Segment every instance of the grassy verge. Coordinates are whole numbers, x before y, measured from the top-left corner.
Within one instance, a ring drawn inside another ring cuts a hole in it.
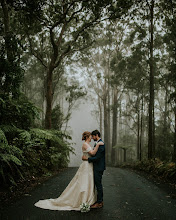
[[[176,184],[176,163],[170,162],[166,162],[162,161],[157,158],[150,160],[144,160],[131,163],[126,163],[122,165],[122,167],[133,168],[131,169],[142,171],[153,176],[164,180],[169,181]]]

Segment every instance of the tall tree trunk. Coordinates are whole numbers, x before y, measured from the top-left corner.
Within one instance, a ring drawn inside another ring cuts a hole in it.
[[[112,124],[113,122],[112,137],[112,146],[111,157],[111,161],[112,165],[115,165],[116,155],[116,149],[112,147],[116,146],[117,142],[117,93],[118,95],[117,89],[115,86],[113,92],[114,92],[113,101],[113,117]]]
[[[142,149],[143,135],[143,111],[144,101],[143,92],[142,94],[142,100],[141,113],[140,128],[140,136],[139,151],[140,151],[139,155],[139,159],[141,162],[142,158]]]
[[[164,130],[167,130],[167,119],[168,105],[168,90],[166,87],[165,99],[165,103],[164,116]]]
[[[126,157],[127,149],[126,148],[122,148],[124,152],[123,151],[124,155],[123,161],[124,160],[123,162],[126,162]]]
[[[137,103],[137,107],[136,105],[137,111],[137,160],[139,160],[140,156],[140,112],[139,107],[140,109],[139,100],[139,93],[138,91]]]
[[[119,102],[119,109],[118,116],[119,114],[118,119],[118,127],[117,140],[117,144],[119,139],[120,141],[121,136],[121,133],[123,129],[122,128],[122,103],[120,99]],[[121,148],[118,148],[117,152],[118,150],[116,161],[115,163],[117,163],[117,160],[119,165],[122,163],[122,154],[123,152]]]
[[[103,133],[102,134],[103,128],[103,120],[102,122],[103,118],[103,112],[102,108],[103,108],[102,104],[102,100],[100,96],[99,95],[98,93],[98,101],[99,115],[99,126],[101,136]],[[97,78],[97,87],[98,89],[100,85],[101,86],[100,84],[99,86],[99,81]],[[100,60],[100,55],[99,58]]]
[[[106,160],[108,164],[108,155],[109,151],[108,140],[108,121],[107,106],[107,99],[106,94],[103,99],[104,114],[104,140],[106,147]]]
[[[110,89],[109,80],[109,76],[108,78],[108,97],[107,95],[108,100],[106,101],[108,101],[107,105],[108,103],[107,110],[107,118],[108,124],[107,122],[108,126],[107,131],[108,132],[107,136],[108,140],[107,144],[109,148],[108,149],[108,163],[110,162],[111,158],[111,145],[110,141],[111,143],[110,139],[111,133],[111,128],[110,130],[111,126],[111,122],[110,111]]]
[[[42,127],[45,127],[45,103],[46,97],[45,99],[46,89],[46,80],[44,76],[43,81],[42,96]]]
[[[137,160],[139,160],[140,156],[140,112],[138,108],[137,115]]]
[[[164,117],[164,122],[163,133],[165,134],[164,139],[164,148],[167,148],[168,132],[167,133],[168,129],[167,117],[168,111],[168,88],[166,83],[166,89],[165,98],[165,102]]]
[[[108,148],[107,155],[107,163],[110,163],[111,159],[111,139],[110,141],[111,133],[111,117],[110,104],[111,100],[110,93],[111,92],[110,85],[110,58],[108,53],[108,58],[107,60],[105,70],[106,68],[105,75],[105,79],[106,77],[108,78],[104,80],[106,81],[105,85],[106,83],[107,97],[107,144]]]
[[[8,61],[10,61],[12,57],[11,56],[11,51],[12,53],[11,49],[10,32],[9,16],[8,10],[8,6],[6,0],[1,0],[1,4],[3,13],[4,27],[5,44],[6,52]]]
[[[154,0],[151,1],[150,10],[150,59],[149,63],[150,67],[150,92],[149,109],[149,115],[148,140],[148,159],[150,159],[154,157],[154,138],[155,134],[154,127],[154,76],[153,53],[153,35],[154,27],[153,23],[154,5]]]
[[[175,112],[175,126],[174,139],[174,146],[173,157],[172,158],[173,162],[176,162],[176,105],[174,110]]]
[[[152,157],[153,159],[155,156],[155,115],[154,117],[155,113],[154,98],[154,94],[153,96],[153,112],[152,116],[153,126],[153,137],[152,135],[153,139],[153,148],[152,152],[153,150]]]
[[[13,63],[14,59],[13,50],[12,45],[13,45],[11,41],[12,36],[10,28],[10,24],[9,11],[8,5],[6,0],[1,0],[2,12],[3,12],[4,28],[4,32],[5,46],[7,59],[10,65]],[[9,91],[8,89],[10,85],[11,80],[12,80],[10,75],[8,74],[6,74],[4,85],[5,90],[4,88],[5,93],[9,93]]]
[[[52,127],[51,119],[52,109],[52,102],[53,98],[52,83],[53,69],[50,65],[50,67],[47,73],[47,81],[46,96],[46,108],[45,123],[45,128],[47,129],[51,129]]]
[[[99,113],[99,122],[100,130],[100,134],[102,134],[102,105],[100,97],[98,95],[98,99]]]

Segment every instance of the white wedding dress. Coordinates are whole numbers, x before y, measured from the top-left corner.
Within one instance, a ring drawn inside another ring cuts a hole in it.
[[[37,207],[44,208],[42,209],[59,210],[74,210],[79,211],[80,209],[80,205],[83,203],[87,203],[91,205],[96,202],[96,193],[94,184],[93,169],[93,164],[88,162],[89,161],[83,161],[75,175],[68,185],[59,197],[54,199],[39,200],[38,202],[34,204]],[[89,146],[86,151],[83,151],[83,155],[89,156],[88,152],[93,149]]]

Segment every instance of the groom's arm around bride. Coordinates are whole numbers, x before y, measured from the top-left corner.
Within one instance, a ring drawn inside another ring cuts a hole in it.
[[[91,133],[92,134],[92,138],[94,141],[101,142],[104,144],[102,145],[100,145],[97,152],[94,157],[89,157],[88,159],[83,156],[82,159],[84,160],[88,160],[89,163],[93,162],[94,178],[95,185],[97,189],[97,199],[96,203],[90,208],[101,208],[103,205],[103,192],[102,181],[102,177],[103,173],[106,168],[105,163],[105,146],[104,142],[101,140],[100,136],[101,136],[99,131],[97,130],[96,130]]]

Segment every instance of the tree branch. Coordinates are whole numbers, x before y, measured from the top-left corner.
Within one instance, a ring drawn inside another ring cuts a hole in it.
[[[44,61],[41,56],[36,52],[38,51],[35,51],[33,47],[32,42],[27,32],[28,42],[29,40],[30,49],[31,53],[35,56],[33,57],[36,57],[45,68],[47,68],[47,66],[44,62]]]
[[[70,53],[71,49],[71,47],[72,46],[68,45],[67,49],[61,54],[57,62],[55,63],[54,68],[56,68],[61,62],[64,57],[69,53]]]
[[[63,26],[59,37],[57,43],[56,42],[57,47],[59,47],[64,33],[67,25],[67,22],[65,22]]]
[[[55,44],[54,35],[53,29],[50,28],[50,40],[53,47],[53,48],[54,53],[53,56],[55,59],[56,60],[58,56],[58,47],[56,43]]]
[[[149,0],[146,0],[146,2],[150,10],[151,10],[151,7],[148,1]]]

